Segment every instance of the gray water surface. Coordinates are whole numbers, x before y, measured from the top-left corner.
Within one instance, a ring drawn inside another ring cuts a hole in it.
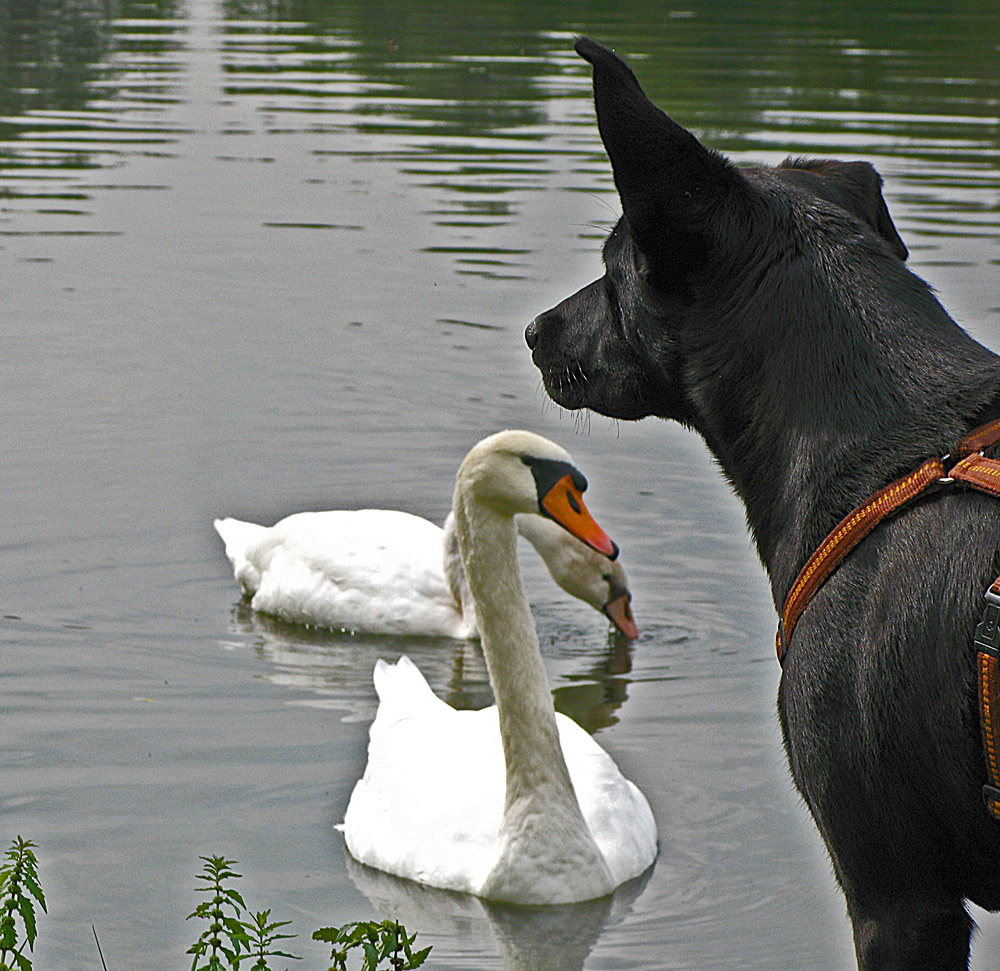
[[[2,413],[0,842],[19,834],[35,840],[50,912],[39,920],[36,969],[99,968],[91,927],[95,925],[110,969],[188,968],[199,854],[235,858],[249,905],[293,921],[303,968],[323,964],[309,933],[318,926],[395,912],[434,949],[429,968],[831,969],[853,966],[849,929],[827,861],[785,770],[775,714],[774,610],[739,508],[696,436],[652,419],[634,425],[562,412],[546,400],[522,340],[527,321],[600,273],[600,242],[619,209],[593,118],[588,67],[572,53],[572,37],[583,32],[628,54],[651,96],[707,142],[741,162],[776,162],[789,153],[868,159],[877,165],[912,264],[973,336],[1000,349],[996,272],[1000,256],[1000,13],[994,0],[788,3],[643,3],[395,2],[43,2],[0,6],[0,409]],[[460,458],[479,437],[504,427],[529,427],[567,446],[590,480],[589,507],[622,547],[642,636],[628,651],[610,641],[600,617],[564,596],[527,554],[523,565],[558,706],[591,729],[651,800],[663,840],[655,870],[608,901],[533,915],[414,887],[348,864],[335,826],[364,763],[374,659],[409,653],[452,704],[479,707],[491,699],[480,654],[449,642],[324,634],[266,621],[243,606],[210,521],[223,513],[267,523],[298,509],[389,507],[443,520]],[[973,967],[1000,969],[998,919],[982,914]]]

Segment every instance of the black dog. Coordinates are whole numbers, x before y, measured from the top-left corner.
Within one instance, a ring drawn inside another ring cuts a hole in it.
[[[630,69],[610,51],[582,39],[575,49],[594,66],[595,112],[625,213],[604,244],[606,274],[530,324],[525,335],[550,396],[559,404],[628,420],[653,415],[676,420],[701,432],[741,499],[779,608],[807,558],[839,520],[867,497],[1000,413],[1000,359],[965,334],[903,261],[907,254],[882,199],[880,178],[867,163],[789,161],[776,168],[736,168],[651,104]],[[860,969],[967,969],[971,923],[964,901],[1000,910],[1000,823],[986,812],[981,795],[984,777],[972,642],[985,588],[1000,574],[1000,500],[971,491],[941,490],[881,524],[849,556],[807,607],[789,643],[778,702],[790,768],[828,846],[851,916]]]

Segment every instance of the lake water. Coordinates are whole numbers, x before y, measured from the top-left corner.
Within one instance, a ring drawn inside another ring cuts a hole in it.
[[[1000,349],[1000,144],[1000,11],[995,0],[830,1],[653,3],[255,0],[45,1],[0,6],[0,374],[2,422],[0,843],[20,834],[36,841],[50,912],[39,921],[37,969],[96,969],[95,926],[110,969],[187,968],[199,854],[236,858],[248,904],[293,922],[303,968],[322,966],[313,928],[394,912],[433,949],[428,968],[824,969],[853,966],[850,933],[827,861],[785,769],[774,711],[773,609],[738,506],[696,436],[652,419],[635,425],[564,413],[546,401],[522,339],[526,322],[599,273],[600,241],[619,209],[593,118],[588,67],[572,53],[572,36],[583,32],[628,55],[651,95],[681,122],[738,161],[776,162],[789,153],[870,159],[885,176],[887,199],[915,267],[974,336]],[[450,702],[476,707],[490,700],[480,654],[449,642],[321,634],[265,621],[243,607],[210,521],[223,513],[268,523],[296,509],[378,506],[444,519],[459,459],[478,438],[503,427],[529,427],[567,446],[592,483],[587,502],[623,549],[642,638],[624,652],[589,608],[567,599],[527,554],[523,565],[558,706],[588,726],[650,798],[663,837],[659,860],[646,882],[596,904],[529,915],[412,887],[348,865],[336,824],[364,762],[374,659],[409,652]],[[973,968],[1000,968],[1000,919],[982,914]]]

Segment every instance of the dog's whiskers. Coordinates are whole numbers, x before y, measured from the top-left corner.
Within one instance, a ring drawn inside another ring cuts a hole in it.
[[[567,391],[574,391],[578,392],[587,388],[590,379],[578,361],[563,366],[562,370],[554,376],[554,383],[560,392]]]

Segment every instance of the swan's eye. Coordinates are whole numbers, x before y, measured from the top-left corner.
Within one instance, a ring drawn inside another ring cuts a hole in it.
[[[587,480],[579,470],[569,463],[562,460],[545,458],[539,458],[528,455],[521,455],[521,462],[530,468],[538,486],[539,495],[546,495],[563,477],[568,477],[573,487],[581,493],[587,491]]]

